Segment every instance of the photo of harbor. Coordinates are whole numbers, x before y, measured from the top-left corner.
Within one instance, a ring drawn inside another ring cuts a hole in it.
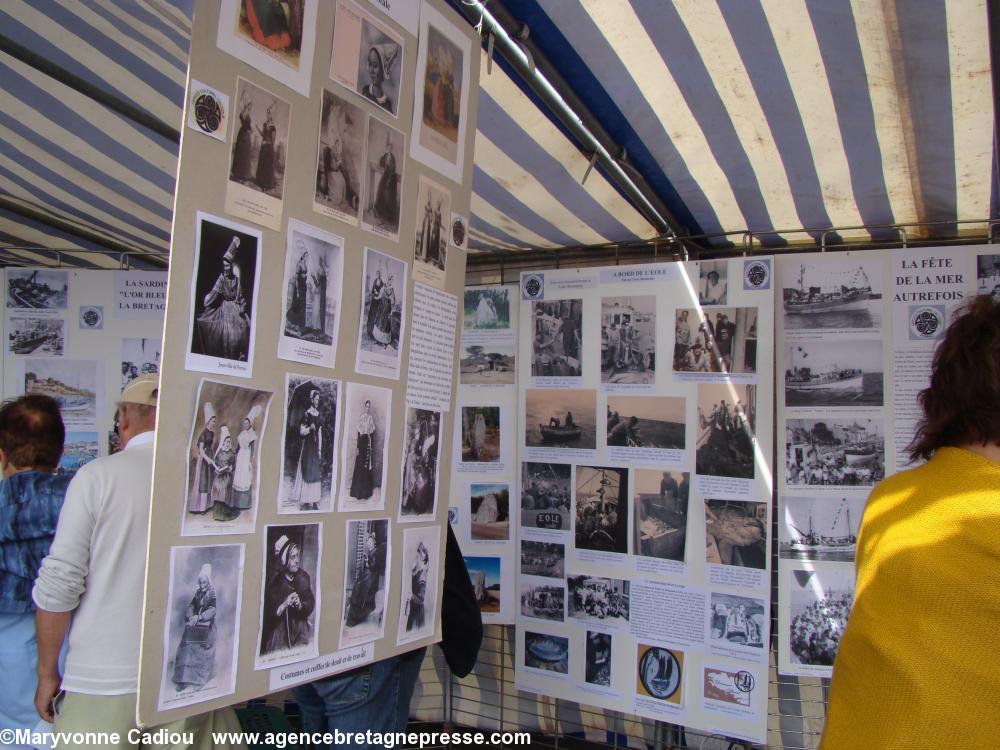
[[[17,317],[11,316],[8,320],[8,351],[14,355],[63,356],[65,349],[65,324],[63,318],[43,317]]]
[[[884,427],[881,420],[859,419],[842,420],[786,419],[785,436],[785,479],[788,486],[871,486],[885,477],[885,448]]]

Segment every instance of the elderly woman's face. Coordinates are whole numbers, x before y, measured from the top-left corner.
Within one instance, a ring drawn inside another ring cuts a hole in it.
[[[376,50],[371,49],[368,54],[367,62],[368,72],[372,83],[379,84],[384,80],[384,77],[380,58]]]
[[[286,567],[288,573],[296,573],[300,567],[300,552],[298,547],[293,544],[289,549]]]
[[[199,589],[203,591],[208,589],[209,585],[208,577],[202,574],[198,578],[198,585]]]

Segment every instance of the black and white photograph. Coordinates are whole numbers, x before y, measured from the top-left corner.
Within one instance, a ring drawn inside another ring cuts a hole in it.
[[[267,525],[264,536],[263,565],[258,646],[255,656],[255,669],[262,669],[304,660],[318,655],[318,627],[321,617],[321,586],[320,582],[322,524]]]
[[[199,385],[188,448],[187,494],[182,512],[182,536],[253,533],[259,505],[260,457],[260,437],[265,431],[272,392],[203,379]]]
[[[391,256],[365,247],[363,282],[355,364],[355,368],[358,373],[399,380],[402,341],[405,330],[405,320],[407,277],[408,267],[406,263]]]
[[[400,99],[404,51],[402,38],[388,26],[352,2],[338,0],[336,10],[332,54],[329,74],[331,78],[376,105],[389,115],[397,116]]]
[[[854,600],[854,566],[840,566],[821,570],[793,569],[787,577],[788,585],[784,588],[789,604],[789,644],[791,661],[795,664],[832,667]]]
[[[594,450],[596,446],[597,429],[596,418],[596,389],[526,389],[525,394],[525,445],[529,447],[547,447],[577,450]]]
[[[655,385],[656,337],[656,297],[652,295],[605,297],[601,299],[601,382],[605,384]]]
[[[63,358],[24,358],[17,361],[18,385],[23,384],[23,395],[40,394],[52,397],[59,403],[61,415],[66,428],[96,428],[98,415],[103,411],[103,363],[99,360],[74,360]]]
[[[660,450],[684,450],[686,441],[686,398],[680,397],[609,395],[607,399],[607,415],[606,440],[608,448],[648,448]]]
[[[495,615],[500,614],[502,597],[502,558],[498,556],[465,556],[464,559],[473,587],[475,598],[479,605],[480,613]]]
[[[282,359],[333,368],[335,362],[341,311],[344,251],[344,239],[291,218],[289,218],[286,237],[283,288],[282,324],[278,347],[278,357]]]
[[[361,200],[361,186],[365,135],[367,117],[361,107],[325,89],[323,90],[317,154],[316,183],[313,204],[314,211],[354,226],[358,225]]]
[[[729,477],[752,479],[755,475],[754,432],[756,428],[756,385],[698,383],[696,473],[703,476]]]
[[[635,508],[635,528],[633,534],[633,555],[681,562],[685,560],[688,508],[690,492],[690,472],[637,469],[633,472]]]
[[[399,521],[431,520],[435,516],[437,499],[441,418],[440,412],[407,407],[404,440]]]
[[[565,621],[565,609],[566,589],[562,582],[554,582],[544,579],[533,579],[523,575],[519,578],[520,588],[520,614],[524,617],[561,622]]]
[[[630,602],[630,581],[584,575],[570,575],[567,580],[568,593],[567,598],[568,616],[573,619],[595,625],[610,627],[627,625],[629,620]]]
[[[787,419],[785,427],[785,481],[788,486],[825,486],[870,487],[885,477],[885,444],[884,425],[880,417],[875,419],[859,417],[846,419]]]
[[[785,559],[854,562],[861,519],[867,499],[865,494],[846,497],[808,497],[782,496],[779,527],[779,556]]]
[[[461,385],[515,385],[515,342],[511,340],[502,342],[491,341],[480,344],[468,344],[461,347],[459,381]]]
[[[477,405],[477,406],[461,406],[461,441],[461,458],[463,463],[495,463],[501,461],[501,408],[497,406]]]
[[[521,480],[520,519],[521,527],[552,529],[564,531],[570,531],[571,485],[570,487],[571,465],[540,462],[522,462]]]
[[[166,710],[209,700],[235,692],[236,668],[245,548],[242,544],[171,547],[164,622],[163,657],[157,710]]]
[[[876,339],[838,339],[829,340],[800,340],[786,344],[784,383],[786,407],[845,407],[882,406],[884,402],[884,371],[883,341]]]
[[[520,543],[520,571],[521,575],[543,576],[553,578],[565,578],[565,545],[560,543],[535,541],[522,539]]]
[[[339,645],[340,649],[377,640],[385,634],[385,614],[389,585],[388,571],[391,560],[391,550],[388,519],[347,521],[344,587],[343,598],[344,606]]]
[[[765,648],[768,630],[767,619],[769,615],[764,600],[746,596],[715,592],[711,592],[709,607],[710,622],[709,631],[711,641],[761,649]]]
[[[451,193],[449,189],[421,175],[418,181],[416,222],[414,245],[414,279],[438,287],[444,287],[447,258],[448,223],[451,213]]]
[[[464,289],[463,308],[463,331],[479,331],[508,330],[511,329],[509,289],[504,287],[482,287]]]
[[[470,486],[469,506],[471,521],[470,533],[472,541],[507,541],[510,537],[510,490],[508,482],[484,483],[472,482]]]
[[[527,668],[546,671],[564,675],[568,675],[569,651],[569,638],[561,636],[525,630],[524,635],[524,663]]]
[[[61,270],[32,268],[7,268],[6,272],[7,280],[7,295],[6,308],[11,309],[66,310],[68,306],[69,280],[69,272]]]
[[[362,228],[398,242],[402,204],[402,189],[406,150],[405,135],[374,117],[368,119],[368,131],[365,162],[367,171],[365,179],[365,196],[362,214]]]
[[[285,176],[285,160],[289,150],[291,107],[289,102],[239,76],[234,108],[237,117],[233,119],[229,172],[224,210],[240,219],[260,224],[276,231],[280,230]]]
[[[339,381],[286,373],[285,380],[285,414],[282,447],[282,474],[278,491],[277,506],[278,514],[293,513],[327,512],[333,510],[333,499],[337,485],[335,451],[337,429]]]
[[[699,279],[698,296],[700,305],[726,305],[728,298],[727,292],[728,286],[728,260],[707,260],[699,262]]]
[[[387,449],[389,445],[392,392],[388,389],[362,383],[347,382],[344,403],[344,420],[342,424],[339,507],[340,511],[365,510],[381,510],[385,504],[383,490],[385,486]]]
[[[577,550],[626,554],[628,550],[629,499],[628,490],[628,469],[612,467],[577,466],[575,473],[575,546]]]
[[[160,338],[122,338],[121,343],[121,387],[123,388],[136,377],[147,374],[158,374],[160,370],[162,342]]]
[[[817,329],[851,329],[872,330],[882,328],[883,276],[881,256],[870,259],[853,256],[844,258],[812,256],[808,262],[781,263],[782,302],[784,313],[784,326],[786,331]]]
[[[553,378],[580,377],[582,373],[583,346],[582,341],[582,317],[583,299],[566,299],[531,303],[533,336],[531,372],[532,378]]]
[[[735,374],[740,373],[753,374],[757,369],[758,308],[754,307],[725,307],[702,310],[693,308],[679,309],[675,312],[675,339],[673,368],[675,372]]]
[[[768,546],[767,541],[767,503],[761,502],[705,498],[704,502],[706,531],[706,563],[765,570],[767,565]]]
[[[191,284],[191,318],[185,368],[189,370],[246,377],[252,377],[260,264],[261,235],[259,231],[221,218],[198,212],[194,274]]]
[[[977,294],[988,294],[1000,299],[1000,254],[981,254],[976,256],[977,284]]]
[[[441,562],[440,551],[441,530],[438,525],[404,529],[400,576],[401,586],[401,596],[396,644],[400,645],[433,635],[435,631],[438,576]]]
[[[58,317],[17,316],[9,315],[7,321],[8,339],[7,352],[17,355],[32,355],[36,357],[59,357],[64,355],[66,343],[65,319]]]
[[[586,635],[585,658],[585,681],[590,684],[602,687],[609,688],[611,684],[612,668],[612,636],[606,633],[587,630]]]

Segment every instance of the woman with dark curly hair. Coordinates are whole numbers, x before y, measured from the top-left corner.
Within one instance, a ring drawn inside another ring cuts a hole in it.
[[[910,450],[911,459],[927,462],[878,483],[866,505],[857,545],[855,602],[834,665],[827,720],[821,749],[912,747],[986,748],[995,741],[1000,658],[995,634],[1000,614],[1000,308],[994,299],[984,295],[974,298],[954,319],[934,355],[930,384],[918,397],[924,413]]]

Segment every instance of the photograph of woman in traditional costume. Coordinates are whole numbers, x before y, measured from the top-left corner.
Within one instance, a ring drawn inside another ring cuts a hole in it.
[[[436,525],[404,529],[400,576],[402,582],[399,615],[397,627],[397,644],[410,642],[432,635],[436,617],[436,589],[438,578],[436,573],[439,562],[440,529]]]
[[[289,103],[240,77],[237,86],[238,124],[234,122],[229,180],[280,200],[283,196],[284,156],[287,150],[291,108]]]
[[[254,161],[254,153],[252,115],[253,101],[244,95],[241,101],[241,108],[239,114],[239,128],[235,136],[230,179],[242,182],[251,181],[255,178]]]
[[[295,482],[292,494],[294,500],[298,502],[299,510],[318,510],[321,497],[323,472],[322,467],[323,435],[319,409],[320,403],[320,391],[313,389],[309,393],[310,405],[303,414],[298,427],[299,434],[302,440]]]
[[[405,150],[405,135],[375,118],[369,118],[366,162],[368,170],[365,205],[363,216],[363,226],[373,232],[398,239],[401,206],[400,191]]]
[[[394,82],[389,79],[394,73],[394,65],[401,51],[401,46],[393,42],[370,45],[366,57],[366,66],[369,82],[361,87],[360,94],[395,116],[397,105],[390,92],[390,88]],[[394,87],[398,90],[398,81]]]
[[[245,361],[248,354],[250,323],[247,313],[247,302],[242,289],[240,275],[234,263],[240,243],[240,237],[233,236],[221,260],[221,270],[211,289],[202,299],[201,313],[197,317],[195,352],[208,354],[226,359]]]
[[[427,587],[427,581],[430,562],[428,550],[421,541],[417,547],[415,558],[410,571],[410,595],[406,606],[407,614],[406,630],[411,631],[424,627],[425,617],[425,607],[424,603]]]
[[[193,486],[189,492],[188,511],[192,513],[204,514],[213,507],[210,495],[214,477],[214,465],[213,461],[214,453],[215,429],[217,422],[215,410],[211,403],[204,403],[204,416],[205,424],[197,440],[194,457]]]
[[[319,589],[319,524],[267,526],[265,553],[266,557],[260,636],[257,664],[287,663],[316,653],[317,648],[315,623],[318,619],[316,593]],[[271,658],[262,658],[272,654],[276,655]]]
[[[387,571],[391,554],[390,550],[387,518],[372,520],[348,521],[343,599],[345,603],[340,643],[341,648],[357,643],[368,642],[381,637],[384,632],[384,618],[388,578]]]
[[[183,635],[176,651],[172,680],[178,691],[189,691],[202,687],[213,677],[215,670],[215,648],[217,635],[215,626],[216,608],[216,594],[211,582],[212,564],[204,563],[198,576],[196,590],[186,611]]]
[[[241,431],[237,437],[235,466],[233,475],[232,492],[232,503],[235,513],[250,509],[252,504],[253,486],[255,479],[255,468],[253,460],[256,449],[257,435],[254,429],[254,424],[262,412],[260,404],[254,404],[243,421]]]
[[[324,89],[319,132],[319,144],[317,162],[317,182],[314,200],[314,209],[324,214],[357,225],[358,215],[366,115],[360,107]]]
[[[213,505],[213,518],[217,521],[231,521],[239,515],[239,511],[233,506],[232,491],[233,473],[235,466],[236,456],[228,426],[223,425],[221,430],[219,447],[213,459],[214,476],[211,491],[211,497]]]
[[[359,500],[366,500],[372,497],[373,491],[373,450],[376,427],[374,419],[371,415],[371,401],[367,399],[364,403],[363,412],[357,422],[356,433],[357,437],[355,458],[351,481],[350,496]]]
[[[347,409],[344,424],[344,437],[341,454],[342,486],[340,497],[340,510],[348,510],[381,508],[384,504],[383,492],[385,466],[385,448],[389,439],[387,428],[389,415],[391,411],[391,390],[369,385],[348,382],[346,396]]]
[[[301,376],[289,373],[286,377],[286,391],[287,397],[284,439],[282,450],[283,475],[278,498],[278,513],[287,513],[331,510],[332,488],[334,483],[333,446],[336,433],[338,391],[338,381]]]
[[[404,455],[400,509],[400,516],[430,515],[434,513],[438,468],[438,453],[440,418],[440,413],[427,410],[407,408],[407,431],[404,446]]]

